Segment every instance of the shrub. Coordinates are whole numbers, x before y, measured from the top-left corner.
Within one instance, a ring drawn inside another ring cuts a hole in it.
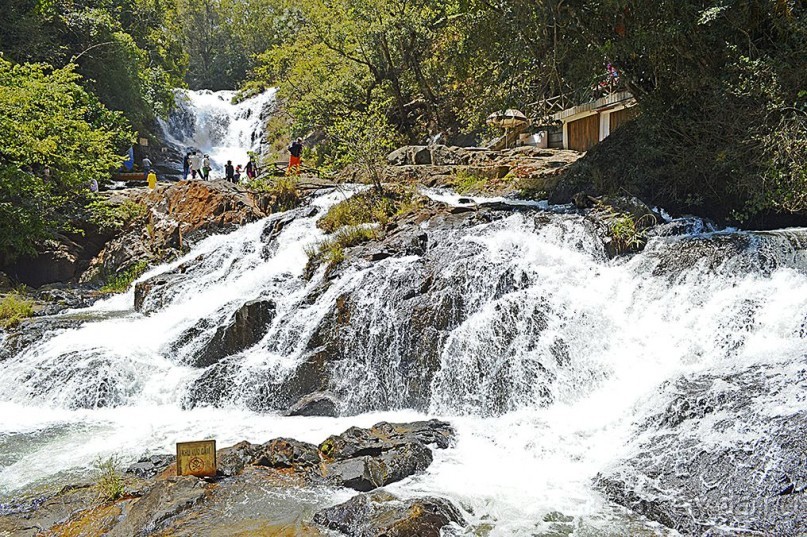
[[[18,293],[14,292],[7,295],[0,300],[0,327],[7,329],[15,327],[24,319],[32,316],[34,312],[32,301],[22,296]]]
[[[484,177],[474,174],[462,169],[458,169],[454,174],[453,185],[456,192],[461,194],[480,191],[485,185],[487,181]]]
[[[306,249],[306,253],[311,261],[328,263],[329,267],[334,267],[343,261],[345,257],[343,249],[379,238],[379,231],[374,227],[369,227],[365,225],[359,225],[357,226],[349,226],[343,227],[330,236]]]
[[[122,272],[113,275],[107,279],[105,284],[101,289],[102,292],[107,293],[116,293],[125,292],[133,281],[135,280],[145,272],[148,267],[148,261],[143,260],[139,262]]]
[[[115,455],[104,460],[99,458],[92,464],[100,474],[96,485],[96,489],[101,500],[105,502],[115,501],[123,496],[125,489],[123,479],[117,469],[119,465],[119,460]]]
[[[362,224],[376,223],[384,225],[394,216],[401,216],[416,209],[419,205],[419,198],[413,192],[401,189],[396,190],[388,189],[381,191],[373,189],[353,196],[333,206],[324,217],[319,220],[317,225],[326,232],[331,233],[346,226],[358,226]]]
[[[97,226],[104,231],[116,231],[121,229],[127,224],[148,214],[148,208],[143,204],[128,200],[118,204],[112,203],[102,198],[98,198],[90,202],[87,206],[89,213],[89,221]]]
[[[288,176],[270,179],[267,178],[255,179],[247,183],[248,188],[252,190],[270,195],[274,198],[274,205],[277,210],[282,211],[290,210],[298,206],[301,201],[301,197],[299,187],[299,183],[296,177]]]

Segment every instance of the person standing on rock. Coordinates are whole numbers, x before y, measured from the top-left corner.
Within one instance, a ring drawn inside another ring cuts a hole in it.
[[[205,180],[209,180],[209,176],[211,169],[209,155],[205,154],[204,157],[202,164],[202,169],[203,179]]]
[[[295,173],[299,174],[301,163],[301,157],[303,149],[303,139],[298,137],[289,147],[290,157],[288,169],[288,173]]]
[[[234,182],[236,183],[240,182],[241,176],[241,165],[237,165],[234,172]]]
[[[234,175],[235,171],[231,160],[228,160],[226,165],[225,168],[225,178],[227,181],[232,183],[235,182]]]
[[[142,162],[142,167],[144,174],[144,180],[147,179],[152,166],[152,162],[149,158],[147,154],[143,159]]]
[[[202,159],[200,154],[195,151],[191,157],[191,174],[193,179],[196,179],[197,173],[199,174],[199,178],[202,179]]]
[[[245,168],[245,172],[249,180],[256,178],[257,174],[257,168],[252,158],[250,158]]]
[[[187,180],[190,172],[190,160],[191,154],[189,151],[185,156],[183,160],[183,180]]]
[[[147,176],[148,187],[150,191],[155,189],[156,188],[157,180],[157,176],[156,174],[152,169]]]

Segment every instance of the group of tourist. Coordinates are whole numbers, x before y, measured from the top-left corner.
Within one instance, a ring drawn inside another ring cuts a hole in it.
[[[183,160],[183,179],[187,181],[189,174],[194,181],[197,177],[202,180],[209,180],[211,168],[209,155],[205,154],[203,155],[199,152],[193,151],[187,153]]]
[[[203,154],[195,150],[187,152],[183,160],[183,179],[187,180],[189,176],[194,180],[210,180],[211,162],[208,154]],[[239,183],[243,180],[250,181],[258,177],[259,169],[251,156],[248,162],[243,168],[239,165],[234,166],[231,160],[227,161],[225,168],[225,180],[235,183]],[[297,138],[288,148],[290,155],[288,173],[299,173],[303,148],[302,138]],[[144,177],[149,183],[149,188],[155,189],[157,178],[150,159],[147,154],[142,161]]]

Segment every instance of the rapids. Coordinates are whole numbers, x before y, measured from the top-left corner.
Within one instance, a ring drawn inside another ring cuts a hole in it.
[[[662,225],[642,253],[609,261],[599,238],[584,217],[537,204],[486,222],[457,227],[421,226],[429,238],[426,252],[374,261],[355,260],[329,277],[322,268],[305,280],[306,248],[324,237],[315,222],[325,210],[355,190],[320,191],[311,203],[318,210],[297,209],[200,242],[183,258],[148,271],[140,281],[187,266],[186,277],[167,287],[160,306],[147,316],[133,310],[134,290],[58,317],[80,321],[76,327],[52,331],[24,350],[0,362],[0,503],[82,477],[95,459],[116,455],[128,463],[147,453],[173,452],[174,442],[212,437],[223,447],[244,439],[259,443],[280,435],[316,443],[351,426],[440,416],[459,430],[456,447],[435,451],[435,463],[424,473],[387,487],[399,496],[442,495],[454,501],[474,524],[491,528],[491,535],[665,535],[674,533],[615,504],[593,484],[599,475],[627,475],[642,483],[643,477],[625,461],[651,457],[648,466],[684,463],[674,450],[658,453],[647,446],[661,438],[686,438],[702,450],[744,448],[769,443],[767,423],[804,416],[807,357],[807,230],[704,232],[681,221]],[[352,308],[350,320],[338,333],[339,358],[331,362],[327,383],[342,401],[343,418],[280,417],[285,402],[264,387],[282,385],[308,359],[329,315],[346,295]],[[243,304],[254,299],[273,300],[277,313],[266,336],[255,346],[202,370],[188,365],[186,358]],[[706,376],[717,379],[703,391],[726,406],[686,422],[686,430],[666,414],[684,390],[677,383]],[[764,396],[755,398],[753,412],[733,407],[732,379],[751,371],[764,371]],[[346,491],[323,492],[310,501],[323,506],[347,499]],[[439,327],[412,324],[413,311],[443,311],[432,319]],[[682,490],[658,485],[657,493],[674,502],[690,502]],[[206,330],[189,344],[176,342],[202,319],[208,321]],[[198,386],[212,379],[221,387],[212,397],[200,397]],[[450,193],[428,192],[443,203],[458,203]],[[765,453],[760,465],[778,465],[777,453]],[[279,233],[266,233],[280,218],[289,220]]]

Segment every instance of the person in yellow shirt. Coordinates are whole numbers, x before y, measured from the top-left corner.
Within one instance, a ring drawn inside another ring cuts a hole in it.
[[[152,169],[149,173],[147,178],[149,190],[154,190],[156,187],[157,182],[157,178],[156,174]]]

